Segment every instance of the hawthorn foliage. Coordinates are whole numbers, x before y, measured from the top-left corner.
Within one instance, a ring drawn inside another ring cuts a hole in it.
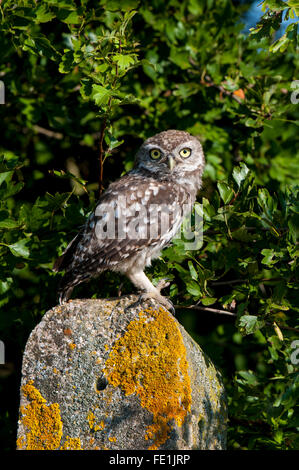
[[[1,105],[0,194],[0,320],[1,338],[5,343],[8,363],[1,371],[1,401],[6,405],[1,418],[1,440],[7,449],[14,448],[18,403],[18,388],[21,357],[28,335],[43,313],[56,304],[56,292],[59,276],[52,272],[53,260],[61,253],[93,207],[100,191],[124,172],[132,168],[135,151],[144,139],[163,129],[176,128],[188,131],[201,139],[206,157],[204,184],[194,210],[203,215],[203,243],[199,250],[186,250],[181,240],[175,241],[150,268],[149,275],[155,282],[164,277],[172,279],[167,293],[177,308],[179,319],[222,371],[228,396],[229,416],[228,448],[233,449],[298,449],[296,402],[298,391],[298,294],[297,289],[298,181],[298,80],[297,29],[298,5],[295,0],[263,1],[263,16],[249,34],[245,34],[242,19],[250,3],[227,0],[172,0],[168,1],[108,0],[46,0],[42,2],[4,0],[0,3],[1,53],[0,79],[5,90],[5,104]],[[78,287],[75,296],[108,297],[131,292],[132,286],[119,275],[107,273],[98,280]],[[294,20],[279,38],[275,34],[289,17]]]

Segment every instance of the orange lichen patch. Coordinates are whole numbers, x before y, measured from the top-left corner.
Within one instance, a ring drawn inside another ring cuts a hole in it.
[[[153,423],[146,431],[145,440],[152,439],[154,443],[148,448],[152,450],[157,449],[168,439],[171,429],[171,422],[175,421],[177,425],[181,426],[191,406],[191,389],[185,348],[180,331],[175,321],[166,310],[160,307],[159,311],[149,309],[139,314],[139,319],[133,321],[129,324],[126,332],[121,338],[117,340],[106,362],[104,372],[110,384],[116,387],[120,387],[126,395],[135,394],[139,395],[141,405],[153,414]]]
[[[59,447],[62,434],[62,423],[60,413],[59,404],[55,403],[49,405],[39,391],[33,386],[33,381],[30,381],[22,387],[22,392],[29,402],[26,406],[22,406],[20,410],[21,414],[20,419],[22,423],[27,430],[26,437],[22,436],[17,440],[17,449],[36,450],[54,450]]]
[[[108,438],[110,442],[116,442],[116,437],[110,437]]]
[[[66,438],[65,443],[61,446],[60,450],[82,450],[80,438],[72,438],[68,436],[66,436]]]
[[[71,350],[75,349],[76,348],[76,344],[72,343],[68,343],[70,344],[68,345]]]

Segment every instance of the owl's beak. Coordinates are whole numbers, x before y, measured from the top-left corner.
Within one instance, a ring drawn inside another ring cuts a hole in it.
[[[176,163],[174,157],[171,155],[169,155],[168,158],[168,166],[171,172],[173,170],[176,165]]]

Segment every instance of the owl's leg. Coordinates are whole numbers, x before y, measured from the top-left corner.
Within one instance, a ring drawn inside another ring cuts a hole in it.
[[[165,280],[160,281],[156,287],[152,284],[143,271],[130,271],[126,273],[128,277],[138,290],[141,291],[140,300],[144,300],[153,299],[165,307],[173,313],[174,313],[174,306],[170,301],[160,294],[160,290],[168,285],[170,283],[166,283]]]

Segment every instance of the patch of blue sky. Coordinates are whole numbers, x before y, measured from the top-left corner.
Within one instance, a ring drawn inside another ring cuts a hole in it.
[[[255,0],[241,19],[241,21],[244,25],[243,34],[250,34],[250,28],[255,27],[258,22],[263,15],[262,6],[262,0]],[[290,24],[298,21],[297,15],[294,19],[290,18],[286,21],[284,21],[284,16],[281,26],[275,35],[275,39],[278,39],[284,34],[287,27]],[[285,12],[284,15],[285,17]]]

